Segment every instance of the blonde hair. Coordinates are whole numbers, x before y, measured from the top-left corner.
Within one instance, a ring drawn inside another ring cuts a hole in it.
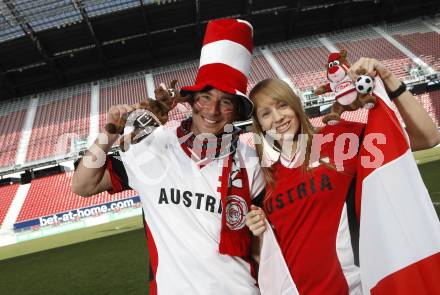
[[[296,114],[300,123],[300,134],[307,134],[307,143],[305,159],[304,163],[302,165],[303,172],[306,172],[309,164],[313,135],[315,131],[309,120],[308,116],[305,112],[300,99],[293,91],[287,83],[279,79],[271,78],[259,82],[259,83],[254,86],[249,95],[250,98],[255,104],[254,110],[252,116],[254,132],[255,136],[262,136],[264,133],[258,120],[256,113],[258,106],[256,103],[256,99],[260,94],[271,98],[277,101],[285,102]],[[274,189],[275,183],[272,167],[262,167],[262,170],[267,183],[271,185]],[[263,144],[256,144],[257,153],[261,163],[263,156]]]

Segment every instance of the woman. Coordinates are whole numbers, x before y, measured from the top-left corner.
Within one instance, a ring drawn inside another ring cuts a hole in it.
[[[334,147],[340,134],[353,133],[361,138],[365,124],[343,121],[334,126],[328,125],[320,129],[313,128],[306,115],[299,99],[285,82],[275,79],[267,79],[257,84],[249,95],[255,104],[253,119],[256,133],[264,138],[261,145],[257,145],[257,152],[260,158],[267,183],[266,195],[261,208],[254,206],[247,216],[247,225],[255,236],[260,236],[265,230],[265,217],[271,223],[287,265],[300,294],[362,294],[356,247],[356,217],[353,204],[354,199],[357,150],[353,153],[353,157],[344,161],[342,167],[337,158],[337,151],[347,152],[347,145],[342,149]],[[412,149],[416,150],[434,147],[440,140],[435,125],[427,113],[408,91],[401,90],[394,100],[406,125]],[[380,75],[389,94],[395,92],[402,83],[376,59],[362,58],[350,68],[349,74],[354,80],[358,71],[364,69],[370,75]],[[317,158],[314,152],[321,150]]]

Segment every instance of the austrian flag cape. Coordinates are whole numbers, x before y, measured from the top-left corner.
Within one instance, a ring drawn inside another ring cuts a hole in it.
[[[298,291],[284,259],[280,248],[270,224],[266,220],[266,230],[263,234],[263,242],[261,247],[259,268],[258,277],[258,282],[261,295],[299,295]]]
[[[373,94],[378,98],[377,106],[369,111],[364,140],[360,150],[357,183],[356,205],[360,226],[359,253],[362,285],[364,294],[387,295],[440,294],[440,224],[427,190],[423,182],[408,143],[407,136],[391,107],[391,103],[387,95],[381,80],[376,78]],[[372,157],[366,148],[369,138],[378,137],[383,137],[373,144],[383,153],[383,161],[378,165]]]

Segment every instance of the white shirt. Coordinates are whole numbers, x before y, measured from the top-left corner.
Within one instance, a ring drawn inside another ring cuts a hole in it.
[[[130,187],[140,194],[146,222],[151,233],[155,249],[150,249],[158,294],[260,294],[255,281],[251,274],[250,264],[241,258],[222,255],[218,252],[221,224],[221,197],[218,189],[220,185],[219,177],[222,171],[223,159],[214,160],[202,168],[184,152],[178,141],[175,128],[169,129],[161,126],[140,143],[131,146],[129,150],[121,155],[128,177]],[[256,197],[265,186],[259,167],[256,153],[253,149],[239,141],[237,151],[246,162],[251,198]],[[157,257],[157,262],[154,266],[154,257]]]

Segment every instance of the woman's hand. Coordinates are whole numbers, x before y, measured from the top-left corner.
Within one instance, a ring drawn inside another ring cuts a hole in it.
[[[254,236],[260,236],[266,229],[266,219],[264,211],[261,208],[254,205],[251,205],[251,210],[246,216],[246,224],[251,232],[252,232]]]
[[[436,124],[424,108],[409,91],[405,91],[393,100],[406,126],[406,130],[409,137],[411,148],[414,151],[426,149],[433,147],[440,143],[440,134],[437,130]],[[379,61],[373,58],[361,58],[351,66],[348,73],[354,82],[359,75],[364,74],[373,77],[377,74],[380,76],[388,93],[393,92],[399,88],[402,82],[386,67]]]
[[[384,83],[384,84],[388,91],[395,91],[400,85],[400,80],[386,67],[382,63],[376,59],[372,58],[368,58],[362,57],[351,66],[347,74],[355,81],[359,75],[367,75],[373,78],[377,75],[379,75]]]

